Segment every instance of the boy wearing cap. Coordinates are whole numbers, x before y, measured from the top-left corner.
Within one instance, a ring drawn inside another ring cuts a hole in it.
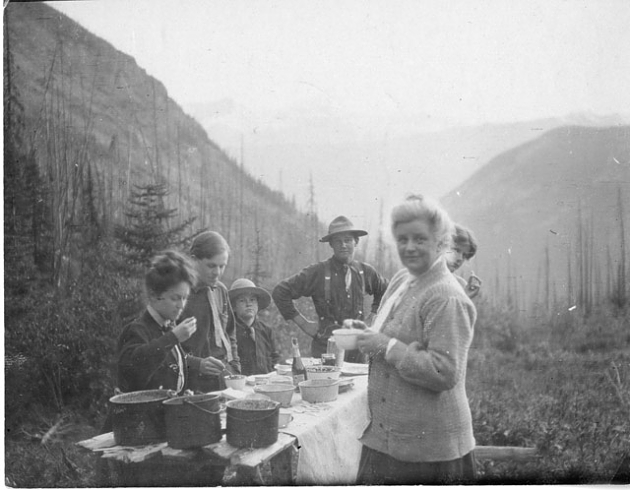
[[[373,295],[371,314],[375,314],[388,283],[370,264],[353,260],[355,249],[361,236],[367,235],[367,231],[355,229],[351,221],[344,216],[339,216],[330,223],[327,235],[321,238],[320,242],[329,243],[334,255],[327,260],[310,265],[298,273],[278,283],[272,293],[273,300],[284,318],[293,322],[313,339],[311,345],[311,356],[317,357],[326,352],[328,339],[335,328],[340,328],[345,319],[365,320],[367,316],[364,311],[364,295]],[[318,317],[318,321],[308,321],[296,308],[293,301],[303,297],[311,297]],[[345,360],[349,362],[362,362],[364,357],[357,350],[346,352]]]
[[[261,321],[258,317],[258,312],[268,307],[271,301],[271,295],[265,290],[256,286],[253,282],[245,278],[241,278],[234,281],[229,291],[229,297],[235,317],[238,352],[241,364],[241,373],[247,375],[266,374],[274,370],[274,366],[279,360],[279,355],[276,347],[272,329]]]

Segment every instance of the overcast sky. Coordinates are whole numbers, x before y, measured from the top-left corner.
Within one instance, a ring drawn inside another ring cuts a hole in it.
[[[230,101],[243,109],[239,117],[253,120],[237,122],[247,131],[278,120],[297,107],[305,113],[318,110],[333,118],[353,118],[358,132],[392,131],[394,119],[415,128],[434,129],[451,125],[520,121],[585,112],[595,115],[630,114],[630,0],[401,0],[105,0],[50,2],[57,8],[118,49],[134,57],[138,65],[165,84],[170,96],[185,109],[192,103]],[[278,172],[262,176],[275,188]],[[319,198],[332,202],[321,184]],[[305,187],[306,171],[298,178]]]

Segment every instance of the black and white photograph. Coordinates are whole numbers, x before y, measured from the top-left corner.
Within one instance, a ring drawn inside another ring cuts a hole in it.
[[[178,487],[606,485],[630,482],[630,2],[621,0],[101,0],[3,1],[4,485],[10,488]]]

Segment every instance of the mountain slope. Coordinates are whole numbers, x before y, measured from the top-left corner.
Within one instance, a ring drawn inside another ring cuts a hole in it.
[[[162,83],[150,76],[129,56],[116,50],[108,43],[93,35],[69,18],[41,2],[25,3],[10,2],[5,10],[6,44],[11,56],[10,82],[22,105],[28,144],[34,148],[42,172],[48,172],[53,185],[60,185],[51,172],[63,175],[75,168],[85,173],[89,165],[94,175],[101,218],[110,224],[122,222],[125,205],[134,185],[164,180],[170,184],[171,194],[166,206],[179,209],[178,223],[196,216],[195,229],[208,228],[221,231],[231,244],[234,255],[227,277],[244,275],[254,267],[253,248],[257,248],[258,258],[265,260],[268,274],[277,280],[311,259],[301,252],[311,249],[323,227],[298,211],[285,197],[246,173],[209,138],[202,127],[169,97]]]
[[[599,289],[603,294],[608,270],[615,270],[620,258],[620,226],[618,200],[620,195],[624,213],[626,236],[628,241],[628,218],[630,211],[630,126],[599,128],[568,126],[549,131],[538,138],[499,155],[441,200],[455,219],[473,230],[479,241],[479,251],[471,266],[485,276],[493,294],[504,295],[507,289],[507,276],[519,283],[521,295],[540,300],[542,293],[541,285],[547,274],[545,248],[549,247],[549,275],[559,297],[566,297],[569,286],[568,262],[571,262],[573,287],[575,283],[580,249],[579,238],[592,240],[592,259],[599,272]]]

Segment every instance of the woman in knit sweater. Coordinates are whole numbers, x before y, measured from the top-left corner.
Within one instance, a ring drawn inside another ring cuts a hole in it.
[[[363,445],[358,480],[359,484],[437,484],[469,482],[474,479],[474,445],[471,415],[465,390],[467,355],[472,339],[476,313],[474,306],[447,267],[443,254],[448,248],[454,227],[447,214],[437,203],[421,196],[412,196],[392,210],[392,229],[400,258],[405,268],[393,277],[372,327],[359,337],[358,344],[360,350],[370,355],[368,398],[371,420],[360,439]]]

